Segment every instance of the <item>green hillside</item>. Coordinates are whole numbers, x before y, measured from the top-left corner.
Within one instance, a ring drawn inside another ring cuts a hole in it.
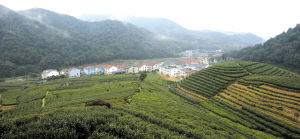
[[[100,63],[110,61],[116,59],[147,59],[154,58],[175,57],[177,53],[190,49],[203,48],[189,43],[178,42],[173,40],[161,40],[157,39],[155,34],[143,28],[137,27],[135,25],[114,20],[107,20],[100,22],[94,23],[82,21],[71,16],[60,14],[39,8],[16,12],[0,5],[0,67],[0,78],[27,75],[31,73],[38,73],[46,69],[61,69],[66,66],[74,66],[89,63]]]
[[[263,138],[267,139],[279,137],[286,138],[299,138],[300,132],[299,120],[300,90],[299,86],[300,82],[299,76],[278,68],[281,74],[272,74],[276,71],[270,73],[261,63],[247,62],[228,62],[219,64],[197,72],[191,75],[178,83],[167,81],[156,73],[149,73],[144,82],[138,80],[139,75],[111,75],[105,76],[95,75],[89,77],[58,79],[43,83],[36,80],[8,83],[0,83],[0,94],[1,98],[0,113],[0,133],[1,138],[104,138],[233,138]],[[256,68],[249,68],[256,65],[261,65]],[[258,68],[261,72],[254,73]],[[265,75],[262,71],[269,74]]]
[[[43,83],[33,80],[10,83],[0,83],[1,97],[1,104],[0,108],[2,117],[0,120],[0,134],[1,138],[227,138],[231,139],[244,138],[248,138],[267,139],[276,138],[275,136],[255,129],[238,121],[226,118],[222,118],[223,116],[213,111],[208,107],[204,109],[205,104],[215,99],[210,98],[200,105],[192,103],[168,91],[168,86],[173,86],[176,84],[165,80],[156,73],[149,73],[145,81],[141,82],[137,80],[140,75],[116,75],[102,76],[98,75],[87,77],[54,80]],[[105,102],[103,106],[87,106],[100,99]],[[229,62],[230,69],[238,68]]]
[[[263,44],[258,44],[252,47],[248,47],[238,51],[234,52],[232,56],[235,58],[238,58],[242,60],[248,61],[261,62],[265,62],[284,65],[286,67],[296,69],[296,71],[299,70],[300,64],[300,49],[299,45],[300,41],[300,25],[298,24],[297,23],[296,27],[288,29],[287,31],[280,34],[275,37],[270,39],[264,43]]]
[[[197,72],[181,81],[173,88],[170,89],[171,92],[180,96],[186,100],[194,104],[199,105],[208,110],[224,118],[225,118],[249,128],[269,133],[277,137],[290,138],[300,138],[300,128],[299,124],[300,120],[299,116],[300,112],[299,106],[300,104],[300,76],[286,70],[256,62],[229,62],[227,63],[222,63]]]
[[[177,23],[171,20],[164,18],[159,18],[139,17],[127,16],[126,21],[147,29],[152,32],[163,36],[170,39],[174,39],[186,42],[192,42],[198,45],[207,46],[206,49],[223,49],[233,50],[256,44],[263,42],[263,39],[253,34],[249,33],[233,33],[232,35],[228,35],[220,32],[214,31],[208,30],[210,31],[201,31],[189,30],[183,27]],[[109,19],[114,19],[113,15],[84,15],[79,18],[84,21],[94,22],[101,21]]]

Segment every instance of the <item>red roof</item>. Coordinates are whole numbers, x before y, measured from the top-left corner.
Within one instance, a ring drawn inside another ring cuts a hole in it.
[[[99,68],[103,65],[98,65],[96,66],[95,67],[95,68]]]
[[[92,69],[96,67],[88,66],[83,69]]]
[[[180,60],[182,61],[188,63],[186,64],[198,63],[202,60],[204,59],[201,58],[197,58],[199,59],[192,59]]]
[[[102,64],[104,65],[101,65],[102,68],[104,68],[108,65]]]
[[[139,64],[135,66],[137,67],[141,67],[146,64],[141,63],[143,64]]]
[[[136,62],[133,64],[137,65],[140,63]]]
[[[71,71],[75,68],[73,67],[68,70],[69,71]]]
[[[125,69],[127,65],[128,64],[123,63],[121,64],[120,64],[114,66],[120,69]]]
[[[150,63],[146,62],[141,63],[144,65],[148,65]]]
[[[190,64],[194,61],[190,60],[180,60],[182,61],[188,63],[186,64]]]
[[[153,61],[149,63],[148,66],[153,66],[158,63],[157,62],[157,61]]]
[[[107,65],[103,68],[109,69],[114,65]]]
[[[82,69],[71,67],[73,68],[71,68],[67,71],[73,71],[71,70],[76,69],[80,70]]]

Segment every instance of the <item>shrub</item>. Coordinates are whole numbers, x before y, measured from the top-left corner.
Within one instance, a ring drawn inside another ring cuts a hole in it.
[[[99,100],[101,99],[95,101],[88,103],[87,102],[85,106],[104,106],[104,105],[108,107],[109,108],[111,108],[111,104],[107,102],[106,102],[103,100]]]
[[[278,107],[277,109],[282,111],[284,108],[282,107]]]
[[[143,80],[147,77],[147,73],[143,72],[144,73],[141,73],[140,77],[139,77],[141,81],[145,81]]]
[[[298,113],[294,113],[295,118],[296,117],[299,117],[299,114]]]

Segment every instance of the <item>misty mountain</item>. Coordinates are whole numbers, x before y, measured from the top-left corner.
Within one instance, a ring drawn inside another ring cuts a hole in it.
[[[50,11],[38,8],[16,12],[0,5],[0,77],[5,77],[23,75],[29,73],[37,73],[44,69],[51,68],[59,69],[65,66],[73,65],[78,65],[88,63],[109,61],[115,59],[141,59],[167,57],[174,57],[176,52],[180,52],[189,49],[195,49],[194,45],[187,43],[178,42],[170,40],[164,40],[158,39],[156,35],[149,31],[143,28],[139,28],[132,24],[113,20],[107,20],[100,22],[86,22],[67,15],[60,14]]]
[[[234,59],[235,58],[239,58],[243,60],[252,61],[262,62],[266,62],[278,64],[281,64],[287,67],[299,69],[300,67],[300,26],[298,23],[295,28],[291,28],[286,32],[284,32],[278,35],[274,38],[272,38],[266,41],[263,45],[261,44],[256,45],[252,47],[248,47],[243,49],[239,51],[235,51],[233,54]],[[300,73],[300,71],[297,72]]]
[[[185,28],[173,21],[163,18],[155,18],[139,17],[135,17],[129,16],[125,18],[119,18],[109,15],[84,15],[80,17],[81,20],[93,22],[101,21],[106,19],[110,19],[123,20],[132,23],[136,25],[147,29],[157,34],[162,35],[168,38],[183,41],[190,41],[198,43],[198,45],[203,45],[226,46],[247,46],[256,44],[264,42],[262,38],[250,33],[242,33],[226,32],[206,30],[200,31],[189,30]]]

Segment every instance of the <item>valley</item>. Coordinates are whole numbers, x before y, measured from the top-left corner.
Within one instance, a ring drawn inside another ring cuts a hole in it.
[[[178,82],[168,81],[156,73],[149,73],[144,81],[139,80],[140,74],[130,75],[94,75],[86,77],[58,79],[42,83],[36,80],[10,83],[0,83],[0,89],[4,90],[2,98],[2,105],[9,106],[17,105],[16,107],[2,111],[1,125],[2,137],[16,137],[20,138],[29,137],[48,137],[63,138],[67,137],[80,138],[213,138],[217,137],[226,138],[274,138],[278,137],[289,138],[299,138],[299,111],[298,107],[299,95],[299,86],[300,79],[298,75],[275,67],[271,68],[264,64],[253,62],[224,62],[201,70]],[[111,106],[87,106],[85,104],[100,99]],[[13,134],[21,130],[23,134]],[[275,74],[277,76],[269,76]]]
[[[266,2],[233,2],[213,1],[166,2],[108,1],[94,2],[65,1],[37,2],[35,6],[30,3],[2,0],[0,4],[0,139],[43,138],[102,139],[265,139],[300,139],[300,24],[291,29],[291,24],[296,22],[297,10],[296,4],[288,2]],[[265,36],[274,37],[266,41],[256,34]]]

